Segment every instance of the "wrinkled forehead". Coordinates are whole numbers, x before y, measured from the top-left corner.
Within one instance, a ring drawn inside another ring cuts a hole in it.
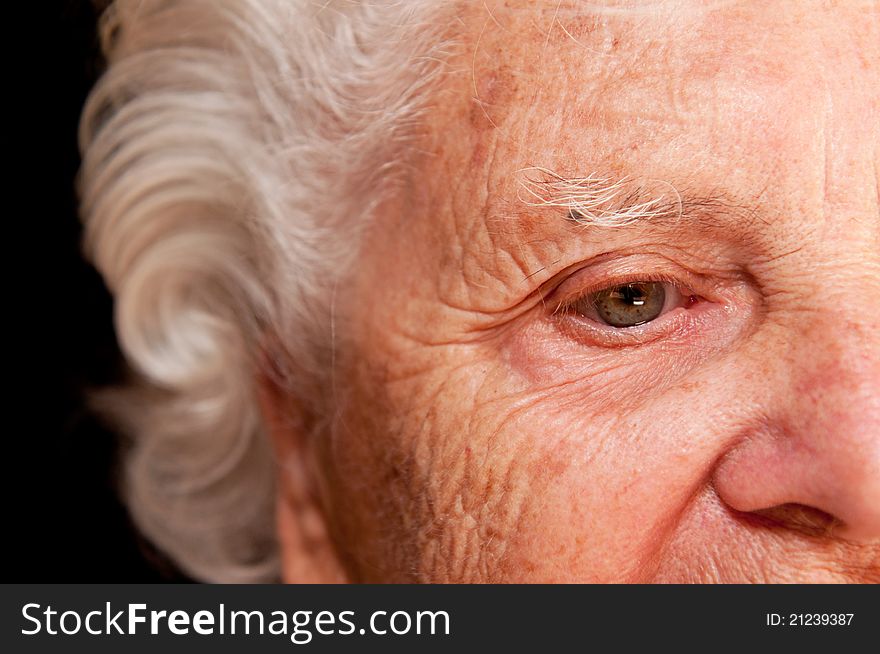
[[[467,119],[472,131],[469,164],[475,168],[491,163],[496,170],[537,165],[568,174],[609,173],[716,186],[723,175],[725,185],[754,191],[796,176],[808,196],[820,192],[829,166],[843,175],[855,159],[876,158],[880,94],[880,2],[828,2],[636,1],[576,2],[474,2],[464,19],[469,35],[467,72],[470,100]],[[856,123],[864,125],[864,138],[854,143],[841,133]],[[826,158],[829,141],[838,148],[826,165],[810,168],[810,162]],[[792,165],[803,169],[792,175]]]
[[[592,2],[485,2],[470,15],[474,91],[496,127],[504,120],[503,99],[570,99],[586,112],[591,109],[609,115],[619,110],[634,119],[687,119],[687,113],[699,108],[707,90],[714,94],[718,102],[747,111],[787,97],[783,91],[809,82],[811,87],[798,89],[812,96],[838,88],[852,90],[853,74],[872,71],[876,83],[880,39],[880,3],[872,0],[833,3],[796,0],[758,1],[643,0]],[[856,79],[856,86],[863,86],[866,79]]]

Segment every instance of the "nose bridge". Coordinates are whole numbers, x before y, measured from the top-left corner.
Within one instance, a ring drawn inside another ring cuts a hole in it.
[[[852,431],[880,431],[880,276],[864,270],[857,270],[857,274],[837,274],[832,270],[828,280],[823,282],[814,297],[816,308],[805,316],[799,337],[793,345],[793,384],[801,422],[806,421],[831,433],[844,429]]]
[[[796,456],[789,461],[802,477],[799,493],[806,503],[823,509],[841,519],[853,537],[877,538],[880,527],[880,280],[862,270],[852,275],[839,271],[821,284],[827,290],[818,292],[815,309],[801,316],[803,324],[792,346],[789,374],[792,392],[787,407],[786,431],[793,436]]]

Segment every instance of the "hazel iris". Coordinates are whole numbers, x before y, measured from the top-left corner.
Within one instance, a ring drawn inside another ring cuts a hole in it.
[[[625,284],[604,289],[593,294],[591,300],[599,319],[611,326],[621,328],[638,326],[656,319],[661,313],[664,307],[666,299],[666,291],[662,282],[640,282]]]

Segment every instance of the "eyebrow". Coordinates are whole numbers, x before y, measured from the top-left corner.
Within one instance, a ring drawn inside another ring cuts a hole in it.
[[[756,222],[767,223],[761,218],[760,203],[763,191],[749,201],[720,191],[707,192],[694,192],[663,180],[652,180],[651,189],[627,176],[618,178],[593,172],[585,177],[567,177],[543,167],[532,166],[519,170],[518,200],[527,207],[556,209],[567,221],[586,227],[624,227],[637,224],[676,229],[686,228],[698,220],[703,226],[725,229],[735,227],[743,231],[750,231]],[[667,189],[658,191],[658,187]]]

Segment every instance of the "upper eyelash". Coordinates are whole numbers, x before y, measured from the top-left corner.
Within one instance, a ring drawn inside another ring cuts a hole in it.
[[[636,347],[650,344],[667,334],[673,333],[682,326],[683,314],[679,314],[678,319],[663,315],[654,320],[630,328],[622,329],[604,325],[577,312],[565,310],[572,307],[574,300],[562,304],[560,309],[555,312],[550,317],[573,338],[592,346],[617,348],[622,347]],[[599,286],[600,290],[609,286]]]
[[[631,283],[646,282],[661,282],[670,284],[674,286],[683,294],[689,295],[690,293],[683,292],[688,289],[680,280],[668,275],[659,273],[655,274],[644,274],[628,276],[623,276],[618,279],[606,280],[599,284],[595,284],[580,290],[577,294],[570,298],[564,299],[559,299],[551,315],[556,315],[561,312],[572,308],[575,303],[581,301],[585,298],[605,289],[621,286]]]

